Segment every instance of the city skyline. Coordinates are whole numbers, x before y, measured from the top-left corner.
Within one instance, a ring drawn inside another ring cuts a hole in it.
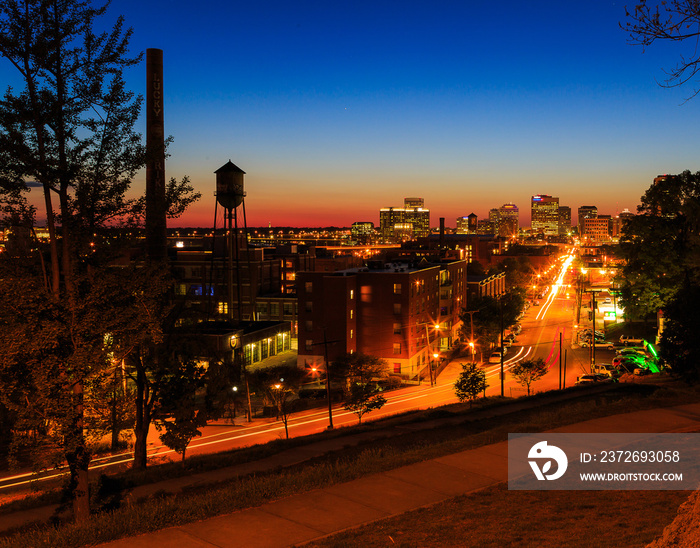
[[[479,2],[474,5],[382,2],[228,4],[214,1],[206,14],[183,3],[152,2],[146,5],[127,0],[111,5],[102,24],[111,25],[120,13],[134,29],[132,52],[163,49],[165,133],[174,137],[166,167],[167,178],[188,176],[203,198],[180,219],[168,221],[168,226],[213,226],[215,170],[230,160],[246,171],[247,213],[249,226],[348,226],[357,221],[379,222],[379,208],[397,205],[407,196],[423,196],[434,227],[441,216],[453,228],[457,218],[473,212],[486,219],[489,209],[511,202],[520,207],[522,227],[530,225],[529,200],[535,194],[555,195],[575,212],[582,205],[596,205],[601,215],[635,210],[641,196],[659,174],[697,170],[694,162],[700,131],[691,121],[700,114],[700,102],[687,99],[687,89],[664,89],[656,83],[678,57],[672,46],[641,48],[629,45],[619,25],[624,19],[624,4],[599,1],[578,5],[557,2],[501,3],[497,7]],[[145,60],[125,73],[129,89],[145,95]],[[18,85],[18,77],[5,62],[0,65],[0,79],[8,85]],[[134,194],[144,191],[145,171],[134,180]],[[137,129],[145,134],[144,112]]]

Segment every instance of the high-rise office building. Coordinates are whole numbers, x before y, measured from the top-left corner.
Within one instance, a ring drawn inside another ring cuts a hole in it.
[[[430,210],[424,207],[424,202],[422,198],[404,198],[404,208],[389,207],[380,209],[380,230],[382,237],[386,240],[399,240],[407,238],[429,237],[430,232]]]
[[[547,236],[555,236],[559,234],[559,198],[548,195],[534,195],[531,199],[531,230],[533,234],[537,234],[541,233]]]
[[[458,217],[456,222],[457,230],[456,229],[457,234],[475,234],[477,229],[477,224],[478,218],[476,214],[472,213],[467,216]]]
[[[456,218],[456,234],[468,234],[469,232],[468,217],[464,216]]]
[[[519,230],[519,209],[514,203],[508,203],[501,206],[498,210],[499,214],[498,235],[501,236],[510,238],[517,237]]]
[[[578,209],[578,226],[579,236],[583,235],[584,225],[583,221],[588,218],[593,218],[597,217],[597,206],[580,206]]]
[[[351,229],[351,233],[353,240],[359,243],[370,243],[374,234],[374,224],[371,222],[364,221],[366,222],[356,222],[352,224]]]
[[[590,243],[608,242],[611,238],[611,215],[600,215],[595,217],[590,217],[583,219],[583,230],[581,236],[583,242]]]
[[[424,199],[417,197],[408,197],[404,199],[404,208],[424,208]]]
[[[559,206],[559,236],[566,236],[571,230],[571,208],[568,206]]]

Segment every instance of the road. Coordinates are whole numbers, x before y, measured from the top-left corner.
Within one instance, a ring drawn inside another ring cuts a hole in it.
[[[549,366],[549,373],[531,386],[532,390],[536,392],[560,388],[559,366],[566,359],[565,387],[572,386],[579,375],[589,372],[588,351],[572,349],[575,298],[573,290],[567,288],[570,281],[567,277],[572,256],[568,255],[560,259],[557,266],[558,272],[546,296],[539,306],[532,306],[521,320],[522,331],[514,345],[508,349],[503,366],[505,377],[502,386],[500,379],[501,364],[484,364],[488,385],[486,396],[504,395],[510,397],[525,395],[527,391],[507,373],[518,362],[525,359],[542,358]],[[284,423],[274,419],[255,419],[251,424],[238,419],[235,424],[221,422],[203,427],[202,436],[194,439],[186,451],[188,456],[220,451],[268,442],[285,436]],[[452,385],[462,369],[459,360],[449,364],[441,373],[435,386],[427,384],[402,388],[386,394],[387,402],[383,408],[365,416],[364,420],[372,420],[416,409],[424,409],[457,402]],[[290,438],[321,432],[329,426],[328,408],[296,413],[289,418],[288,425]],[[29,472],[0,475],[0,490],[26,485],[38,479],[47,479],[66,474],[65,470],[46,472],[38,476]],[[179,459],[178,455],[160,443],[154,427],[149,438],[149,459],[152,463]],[[129,465],[133,454],[126,452],[119,455],[93,459],[91,469],[97,470],[112,467]],[[357,424],[358,416],[337,405],[332,409],[334,428]],[[613,352],[598,350],[600,361],[610,362]],[[606,353],[612,354],[606,361]]]

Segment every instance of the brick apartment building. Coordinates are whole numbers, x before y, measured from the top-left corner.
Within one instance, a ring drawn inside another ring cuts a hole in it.
[[[461,322],[459,314],[466,303],[467,288],[465,259],[443,263],[430,263],[423,261],[417,265],[405,262],[397,262],[343,270],[334,273],[316,272],[300,272],[297,276],[297,293],[299,302],[298,361],[300,366],[324,366],[326,357],[330,361],[346,353],[361,353],[377,356],[386,360],[390,371],[408,378],[414,378],[432,362],[435,353],[448,349],[457,341]]]

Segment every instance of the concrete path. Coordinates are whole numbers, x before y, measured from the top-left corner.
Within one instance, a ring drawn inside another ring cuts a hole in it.
[[[339,531],[434,504],[462,494],[469,493],[507,480],[507,442],[502,442],[418,463],[386,472],[371,475],[349,482],[289,497],[254,508],[152,533],[127,538],[101,545],[110,548],[150,548],[154,546],[201,547],[281,547],[308,542]],[[700,428],[700,403],[671,408],[642,411],[591,420],[552,430],[556,432],[619,432],[623,433],[688,431]]]

